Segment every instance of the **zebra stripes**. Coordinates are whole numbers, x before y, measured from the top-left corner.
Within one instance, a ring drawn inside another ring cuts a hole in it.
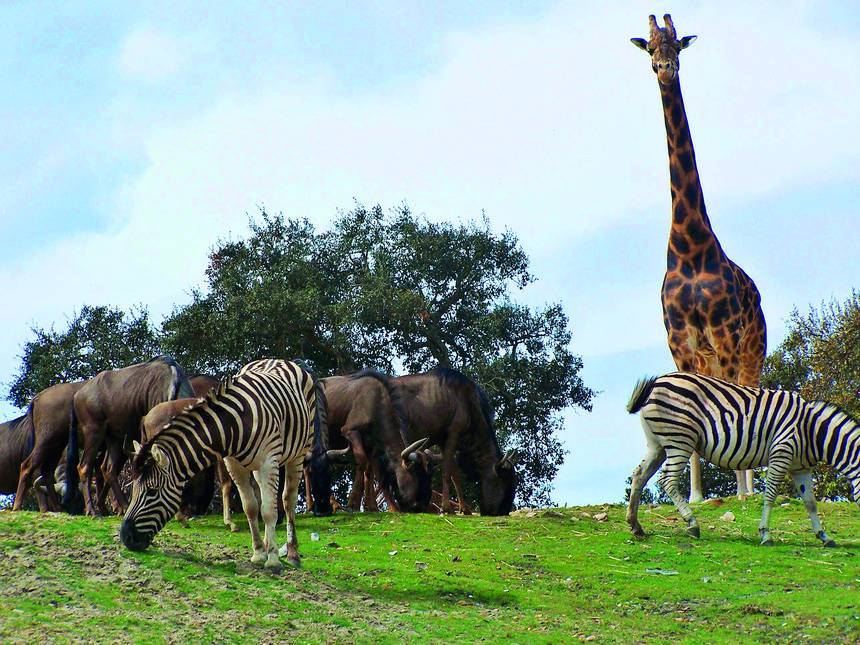
[[[760,527],[761,544],[770,544],[769,517],[779,487],[786,474],[790,474],[804,502],[816,535],[827,547],[835,544],[824,532],[818,519],[810,472],[814,465],[821,462],[831,465],[849,479],[855,502],[860,503],[860,425],[831,403],[805,401],[798,393],[741,386],[716,378],[686,373],[674,373],[637,383],[627,407],[629,413],[639,412],[647,444],[646,457],[634,471],[627,518],[634,536],[645,535],[637,518],[640,492],[659,467],[666,461],[659,482],[686,521],[688,534],[699,537],[699,528],[692,511],[678,489],[678,480],[693,450],[719,467],[738,470],[767,466],[767,481]]]
[[[305,457],[312,447],[314,424],[317,417],[317,385],[311,373],[296,363],[267,358],[247,364],[235,375],[172,419],[154,439],[138,450],[134,463],[135,471],[132,500],[120,530],[123,543],[132,550],[144,550],[178,507],[183,484],[195,474],[215,461],[216,456],[221,456],[230,475],[237,485],[251,530],[255,563],[264,562],[266,568],[278,570],[280,566],[275,530],[279,466],[285,466],[284,507],[287,511],[288,541],[280,553],[293,565],[299,565],[295,527],[295,509],[298,486]],[[261,504],[257,503],[250,481],[252,473],[260,487]],[[260,537],[257,518],[260,511],[265,525],[265,541]]]

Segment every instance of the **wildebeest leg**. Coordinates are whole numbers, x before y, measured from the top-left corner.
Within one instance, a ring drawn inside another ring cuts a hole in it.
[[[466,505],[462,489],[459,469],[455,466],[452,470],[451,477],[458,500],[459,512],[465,515],[471,515],[471,511]]]
[[[218,459],[216,463],[216,468],[220,482],[223,510],[223,523],[228,526],[231,532],[238,532],[240,528],[232,521],[232,511],[230,501],[232,486],[233,483],[222,459]]]
[[[442,468],[442,514],[449,514],[453,512],[453,507],[450,495],[450,484],[454,467],[454,462],[455,444],[453,438],[453,434],[450,433],[443,450]]]
[[[120,513],[124,514],[128,505],[126,498],[119,483],[118,476],[125,461],[125,453],[123,452],[121,443],[117,441],[110,441],[105,459],[102,466],[102,470],[106,483],[109,487],[119,507]]]
[[[364,512],[379,512],[379,508],[376,500],[375,489],[375,479],[369,467],[365,472],[364,487]]]
[[[90,487],[90,478],[93,474],[95,464],[98,456],[99,442],[91,441],[87,441],[78,467],[79,479],[83,489],[85,504],[86,514],[96,516],[96,510]],[[100,481],[97,481],[96,486],[100,496]]]
[[[248,520],[251,534],[253,554],[251,558],[251,563],[259,563],[264,561],[266,557],[262,540],[259,533],[258,519],[259,513],[259,505],[251,483],[251,473],[228,456],[224,461],[227,470],[238,488],[244,511]]]
[[[400,512],[399,506],[396,502],[387,486],[380,484],[378,489],[382,494],[386,503],[388,512]]]
[[[361,508],[361,500],[364,488],[364,479],[365,477],[363,465],[356,463],[354,474],[353,483],[347,503],[347,507],[353,511],[359,511]]]
[[[369,460],[364,448],[360,434],[356,431],[345,431],[344,435],[351,445],[352,452],[355,462],[355,473],[353,485],[349,499],[348,506],[355,511],[361,510],[361,503],[365,488],[364,484],[365,478],[370,477],[369,468]]]
[[[264,525],[265,536],[263,543],[263,548],[265,555],[264,567],[274,572],[279,572],[281,568],[279,559],[276,533],[277,513],[277,503],[279,470],[277,461],[271,459],[263,463],[259,470],[253,473],[259,487],[261,496],[261,513]]]
[[[313,497],[311,489],[310,478],[310,468],[304,466],[303,471],[303,475],[305,490],[305,494],[306,512],[310,512],[313,508]]]
[[[283,494],[283,503],[287,516],[287,543],[280,550],[280,556],[286,556],[288,564],[299,568],[300,562],[295,525],[295,512],[299,482],[301,478],[302,462],[298,461],[292,464],[287,464],[285,474],[286,479]]]
[[[27,490],[30,484],[30,475],[32,471],[33,462],[36,456],[36,447],[23,462],[20,467],[18,484],[12,509],[14,511],[19,511],[22,507]]]

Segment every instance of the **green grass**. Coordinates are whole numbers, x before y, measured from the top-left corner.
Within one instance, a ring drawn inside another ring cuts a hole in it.
[[[194,520],[187,529],[171,521],[145,554],[126,551],[117,540],[118,518],[102,519],[0,511],[0,641],[86,640],[183,641],[453,641],[568,642],[576,639],[606,641],[857,641],[860,635],[860,511],[846,503],[819,505],[828,532],[840,545],[835,550],[820,547],[810,530],[803,506],[797,501],[773,511],[774,548],[757,546],[759,499],[698,508],[702,539],[689,539],[671,507],[660,507],[639,516],[649,536],[644,542],[630,539],[621,506],[558,509],[506,518],[363,514],[297,519],[303,567],[274,576],[250,564],[249,531],[231,535],[215,516]],[[585,515],[608,511],[608,521],[599,522]],[[718,519],[728,509],[736,515],[735,523]],[[648,569],[678,572],[676,576],[647,573]],[[311,541],[310,532],[319,532],[320,541]]]

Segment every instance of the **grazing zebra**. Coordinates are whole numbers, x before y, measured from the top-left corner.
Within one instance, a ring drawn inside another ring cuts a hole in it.
[[[641,490],[661,465],[666,462],[659,482],[687,523],[687,533],[699,538],[699,527],[690,507],[677,488],[678,479],[693,450],[712,463],[723,468],[738,470],[767,466],[767,482],[759,531],[762,545],[771,545],[769,518],[778,488],[786,474],[790,474],[807,510],[815,534],[825,546],[836,546],[826,534],[819,521],[810,473],[811,467],[820,462],[828,463],[847,477],[852,487],[854,501],[860,505],[860,425],[830,403],[806,401],[794,392],[739,386],[716,378],[686,373],[673,373],[637,383],[627,407],[629,413],[639,412],[647,444],[646,457],[633,473],[627,520],[634,535],[640,538],[644,533],[637,517]]]
[[[298,486],[304,461],[312,445],[315,427],[321,420],[317,410],[317,384],[312,374],[295,363],[269,359],[252,362],[170,421],[157,436],[142,447],[136,445],[132,499],[119,531],[122,541],[130,550],[144,550],[178,508],[184,483],[221,457],[238,488],[251,531],[254,563],[264,562],[266,569],[280,570],[279,554],[295,567],[300,565],[295,528],[295,510]],[[285,465],[286,480],[283,496],[288,522],[288,542],[278,553],[275,530],[277,511],[275,500],[278,488],[278,474],[280,465]],[[250,480],[252,472],[260,488],[262,503],[258,505]],[[265,526],[265,540],[260,538],[257,516],[261,512]]]

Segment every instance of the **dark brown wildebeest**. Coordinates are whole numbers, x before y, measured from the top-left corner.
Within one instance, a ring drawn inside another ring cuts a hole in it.
[[[194,392],[183,370],[171,356],[159,356],[146,362],[115,370],[103,371],[84,384],[73,397],[67,456],[67,486],[63,501],[63,508],[72,509],[79,494],[77,482],[89,480],[100,450],[104,444],[107,453],[102,468],[106,487],[110,488],[123,511],[128,507],[118,480],[118,474],[126,458],[123,448],[128,439],[139,437],[141,419],[157,404],[169,400],[194,397]],[[95,508],[88,486],[84,486],[86,513],[95,515]],[[82,437],[83,451],[78,465],[78,432]]]
[[[34,444],[34,435],[33,428],[29,414],[25,414],[17,418],[0,424],[0,494],[9,494],[16,493],[19,476],[19,471],[23,463],[31,452]],[[37,497],[40,508],[46,503],[42,495],[37,491]],[[16,496],[15,503],[19,501]]]
[[[40,504],[40,510],[59,511],[60,507],[54,485],[55,477],[54,473],[69,439],[69,417],[74,395],[86,381],[55,384],[41,391],[34,397],[28,410],[35,435],[34,447],[21,466],[13,510],[19,510],[29,487],[38,479],[48,495],[46,509]]]
[[[359,511],[364,480],[378,479],[393,495],[398,509],[410,512],[423,511],[428,505],[432,491],[428,459],[421,450],[427,442],[420,439],[407,446],[404,418],[399,409],[400,404],[398,392],[393,386],[390,377],[372,370],[364,370],[351,375],[330,377],[321,380],[327,402],[327,420],[330,438],[339,435],[346,439],[356,463],[355,485],[348,506]],[[327,452],[331,458],[341,451],[331,450]]]
[[[441,446],[443,512],[451,512],[450,482],[455,473],[455,460],[466,476],[479,483],[481,492],[480,510],[483,515],[507,515],[512,510],[516,481],[512,452],[502,454],[493,427],[493,413],[486,394],[478,384],[458,370],[437,368],[428,372],[395,378],[394,383],[400,394],[407,423],[409,441],[428,438],[429,444]]]

